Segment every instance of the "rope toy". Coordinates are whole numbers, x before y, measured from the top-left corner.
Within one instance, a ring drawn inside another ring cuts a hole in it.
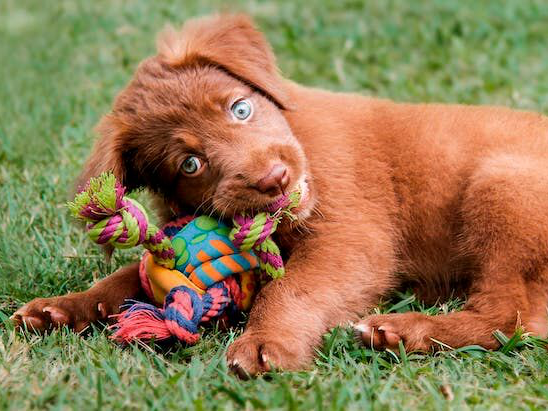
[[[272,278],[281,278],[284,274],[284,264],[279,249],[271,237],[284,217],[293,218],[291,210],[298,206],[301,197],[299,190],[282,196],[265,211],[253,215],[237,215],[233,221],[233,228],[208,216],[190,216],[179,218],[161,229],[150,223],[144,207],[135,200],[125,196],[125,188],[118,183],[112,173],[104,173],[90,181],[68,206],[73,216],[85,222],[88,235],[93,242],[126,249],[142,244],[146,250],[140,262],[139,273],[143,289],[154,304],[132,301],[130,307],[116,316],[117,320],[112,338],[119,342],[162,340],[174,337],[188,344],[194,344],[199,340],[198,325],[231,312],[249,309],[257,282],[257,275],[263,273]]]

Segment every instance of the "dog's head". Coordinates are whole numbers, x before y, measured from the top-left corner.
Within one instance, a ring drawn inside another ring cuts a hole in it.
[[[300,186],[306,188],[306,161],[302,148],[292,133],[283,113],[291,104],[286,92],[284,80],[279,76],[273,53],[261,33],[255,29],[249,18],[240,14],[205,18],[188,21],[181,31],[168,30],[158,39],[158,54],[141,63],[130,83],[117,97],[112,111],[102,119],[98,127],[100,136],[80,178],[80,184],[106,170],[111,170],[130,189],[145,187],[161,195],[168,203],[181,209],[230,216],[237,212],[263,209],[283,194]]]

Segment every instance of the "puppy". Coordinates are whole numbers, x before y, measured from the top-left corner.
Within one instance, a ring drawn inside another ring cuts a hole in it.
[[[240,374],[255,374],[275,368],[297,369],[309,366],[322,335],[331,327],[352,321],[364,343],[377,349],[396,348],[401,340],[407,350],[431,350],[477,344],[493,350],[498,346],[493,330],[512,334],[517,326],[542,337],[547,335],[548,250],[548,119],[539,114],[514,111],[505,108],[428,104],[401,104],[390,101],[303,87],[280,77],[270,46],[245,15],[224,15],[188,21],[181,31],[168,31],[158,40],[158,54],[141,62],[131,82],[116,98],[112,111],[100,121],[98,139],[78,183],[109,169],[130,189],[145,187],[154,195],[159,215],[166,221],[185,213],[212,213],[227,220],[237,212],[262,210],[284,193],[299,188],[307,193],[299,205],[296,222],[280,226],[277,239],[286,257],[286,276],[265,286],[256,298],[245,332],[227,349],[228,364]],[[87,291],[54,298],[35,299],[17,311],[14,320],[40,330],[66,324],[78,330],[117,311],[125,299],[134,297],[140,290],[136,263],[108,276]],[[463,311],[434,316],[412,313],[365,316],[384,297],[403,287],[413,287],[419,296],[430,302],[456,295],[468,296]]]

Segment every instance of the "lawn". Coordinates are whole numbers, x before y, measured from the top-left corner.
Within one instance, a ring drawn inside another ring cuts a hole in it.
[[[141,59],[154,52],[154,36],[166,23],[179,24],[187,18],[217,10],[244,10],[253,15],[272,43],[284,75],[305,84],[411,101],[436,101],[506,105],[548,113],[548,9],[544,1],[395,1],[321,0],[269,2],[254,0],[229,2],[196,0],[167,1],[60,1],[1,0],[0,9],[0,325],[0,409],[46,408],[63,409],[121,408],[126,409],[377,409],[546,409],[548,405],[548,355],[536,340],[525,337],[506,341],[502,350],[488,353],[478,347],[440,353],[434,356],[414,354],[400,356],[363,349],[353,339],[350,331],[341,327],[328,334],[312,370],[305,372],[272,374],[249,381],[240,381],[228,372],[224,359],[225,349],[242,329],[225,332],[207,329],[202,341],[194,347],[175,346],[166,352],[138,346],[122,349],[109,340],[107,330],[95,328],[85,338],[63,329],[44,337],[15,332],[7,318],[19,306],[33,298],[81,290],[119,266],[138,257],[137,252],[118,252],[109,266],[70,218],[64,205],[70,185],[91,147],[94,126]],[[381,306],[382,311],[424,310],[432,313],[458,307],[458,301],[425,308],[408,293]]]

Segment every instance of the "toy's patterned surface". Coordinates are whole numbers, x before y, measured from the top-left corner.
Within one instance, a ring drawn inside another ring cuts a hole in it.
[[[170,270],[156,264],[150,253],[146,252],[141,261],[140,274],[142,286],[149,298],[159,306],[163,305],[165,298],[174,287],[185,286],[203,295],[207,287],[200,286],[188,276],[194,272],[189,266],[200,268],[199,262],[192,263],[192,256],[203,250],[212,260],[223,256],[222,252],[225,251],[228,258],[236,258],[237,265],[220,261],[222,265],[216,270],[225,276],[234,275],[241,290],[241,298],[237,299],[239,309],[246,310],[250,308],[256,289],[256,282],[257,271],[252,269],[258,267],[258,262],[253,252],[240,252],[227,238],[230,229],[227,225],[210,217],[202,216],[195,218],[187,216],[168,223],[162,229],[165,234],[171,238],[173,247],[175,251],[176,269]],[[242,253],[247,257],[239,264]],[[206,245],[209,240],[211,248],[208,252]]]
[[[219,281],[234,274],[254,269],[260,265],[253,251],[241,251],[232,244],[228,237],[230,228],[223,223],[207,216],[199,216],[188,224],[172,238],[172,244],[175,251],[175,268],[184,274],[195,284],[204,290]]]

